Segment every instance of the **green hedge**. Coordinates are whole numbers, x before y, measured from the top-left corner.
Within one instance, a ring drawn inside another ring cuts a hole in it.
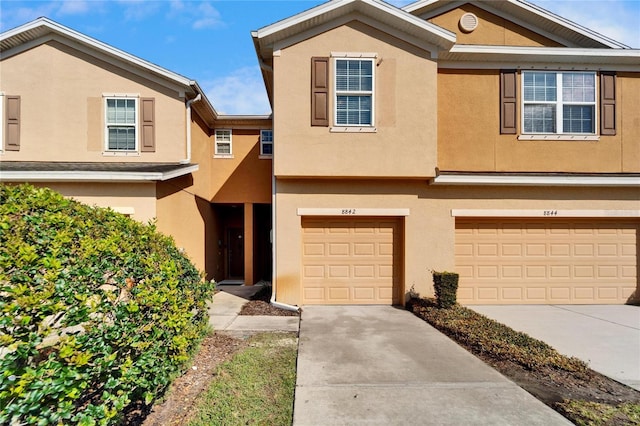
[[[457,273],[445,272],[437,272],[433,271],[433,278],[435,294],[438,307],[447,309],[453,307],[457,301],[457,293],[459,276]]]
[[[180,253],[171,239],[158,233],[153,225],[144,225],[110,210],[90,207],[68,199],[48,189],[22,185],[0,185],[0,408],[0,424],[113,424],[119,421],[124,410],[134,404],[150,404],[165,391],[171,381],[180,371],[207,330],[206,300],[212,293],[214,284],[206,282],[187,258]]]

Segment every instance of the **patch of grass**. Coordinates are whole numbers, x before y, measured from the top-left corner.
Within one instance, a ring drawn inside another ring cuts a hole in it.
[[[249,347],[235,355],[232,360],[220,365],[216,375],[208,390],[201,395],[189,425],[193,426],[218,425],[246,425],[250,424],[267,425],[290,425],[292,421],[296,370],[297,344],[295,335],[290,333],[265,333],[251,337]]]
[[[625,403],[615,406],[595,402],[579,401],[566,401],[558,404],[564,415],[570,417],[578,426],[632,425],[636,425],[640,424],[640,404],[634,403]]]

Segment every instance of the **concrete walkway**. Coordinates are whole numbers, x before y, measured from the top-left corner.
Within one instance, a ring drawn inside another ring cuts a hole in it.
[[[472,425],[566,425],[571,423],[433,328],[407,311],[387,306],[308,306],[303,309],[300,332],[297,377],[293,425],[427,425],[431,424]]]
[[[486,316],[547,343],[564,355],[577,357],[588,363],[593,370],[640,390],[640,307],[627,305],[505,305],[501,306],[468,306],[472,309]]]
[[[240,334],[252,332],[274,332],[278,331],[289,332],[298,332],[299,328],[299,317],[291,316],[284,317],[276,316],[254,316],[238,315],[242,307],[260,288],[259,286],[228,286],[231,288],[224,288],[214,295],[213,299],[209,304],[208,309],[210,317],[209,324],[215,331],[221,331],[233,334],[235,333]]]

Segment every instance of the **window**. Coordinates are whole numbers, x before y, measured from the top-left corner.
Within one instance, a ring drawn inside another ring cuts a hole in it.
[[[523,133],[528,134],[596,134],[596,77],[595,72],[552,72],[524,71],[523,76]]]
[[[4,109],[4,93],[0,92],[0,153],[3,152],[4,148],[4,142],[3,131],[5,126]]]
[[[232,131],[229,129],[215,129],[215,155],[220,156],[227,157],[232,155]]]
[[[138,122],[137,118],[138,98],[111,98],[109,97],[105,99],[106,105],[106,151],[137,151],[137,146]]]
[[[265,156],[273,156],[273,130],[261,130],[260,141],[260,155]]]
[[[373,98],[374,74],[373,59],[348,59],[335,59],[335,122],[337,126],[373,126],[374,121],[373,112]]]

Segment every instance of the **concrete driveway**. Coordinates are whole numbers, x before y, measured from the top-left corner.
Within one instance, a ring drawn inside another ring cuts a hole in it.
[[[625,305],[509,305],[507,306],[468,306],[472,309],[486,316],[547,343],[564,355],[574,356],[589,363],[590,368],[623,383],[640,390],[640,307]]]
[[[427,425],[431,424],[510,425],[566,425],[571,423],[433,328],[407,311],[387,306],[308,306],[303,309],[301,321],[293,425]]]

